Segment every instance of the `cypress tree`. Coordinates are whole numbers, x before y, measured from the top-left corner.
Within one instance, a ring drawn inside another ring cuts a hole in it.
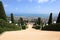
[[[11,14],[11,20],[13,24],[14,22],[14,17],[12,12]]]
[[[0,1],[0,19],[2,19],[6,21],[7,21],[6,15],[5,12],[2,1]]]
[[[50,13],[49,20],[48,19],[48,24],[52,24],[52,13]]]
[[[38,17],[37,24],[40,25],[41,23],[41,19],[42,18]]]
[[[41,27],[41,18],[39,16],[38,18],[34,25],[36,26],[33,28],[37,29],[40,29]]]
[[[20,24],[23,25],[24,25],[24,22],[22,17],[21,16],[19,20],[18,21],[19,26]]]
[[[58,15],[56,23],[60,23],[60,13],[59,11],[59,15]]]

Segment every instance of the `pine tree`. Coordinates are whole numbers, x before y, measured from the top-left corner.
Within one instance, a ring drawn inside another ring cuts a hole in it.
[[[50,13],[49,20],[48,19],[48,24],[52,24],[52,13]]]
[[[56,22],[56,23],[60,23],[60,11]]]
[[[0,19],[2,19],[6,21],[7,21],[6,15],[5,12],[2,1],[0,1]]]
[[[14,22],[14,17],[12,12],[11,14],[11,20],[13,24]]]

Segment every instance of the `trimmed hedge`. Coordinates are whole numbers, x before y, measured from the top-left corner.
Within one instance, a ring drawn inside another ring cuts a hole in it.
[[[35,25],[31,28],[40,29],[42,27],[39,25]]]
[[[60,23],[56,24],[51,24],[42,28],[42,30],[46,30],[53,31],[60,31]]]
[[[11,24],[7,22],[2,19],[0,19],[0,33],[7,31],[14,31],[22,29],[21,28],[13,24]]]
[[[26,25],[22,25],[22,27],[21,25],[22,29],[26,29],[27,28]]]

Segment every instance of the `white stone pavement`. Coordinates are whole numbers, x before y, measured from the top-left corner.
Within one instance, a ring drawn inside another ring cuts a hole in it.
[[[32,23],[28,23],[28,25],[27,23],[28,29],[21,31],[14,31],[6,32],[1,35],[0,36],[0,40],[60,40],[60,32],[47,31],[44,31],[32,29],[33,24]]]

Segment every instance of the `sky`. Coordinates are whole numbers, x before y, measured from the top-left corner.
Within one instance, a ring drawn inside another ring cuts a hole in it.
[[[4,7],[6,13],[8,14],[12,13],[17,14],[23,13],[24,15],[25,13],[32,14],[47,14],[51,13],[51,12],[55,14],[56,12],[56,14],[59,13],[60,9],[60,0],[2,0]]]

